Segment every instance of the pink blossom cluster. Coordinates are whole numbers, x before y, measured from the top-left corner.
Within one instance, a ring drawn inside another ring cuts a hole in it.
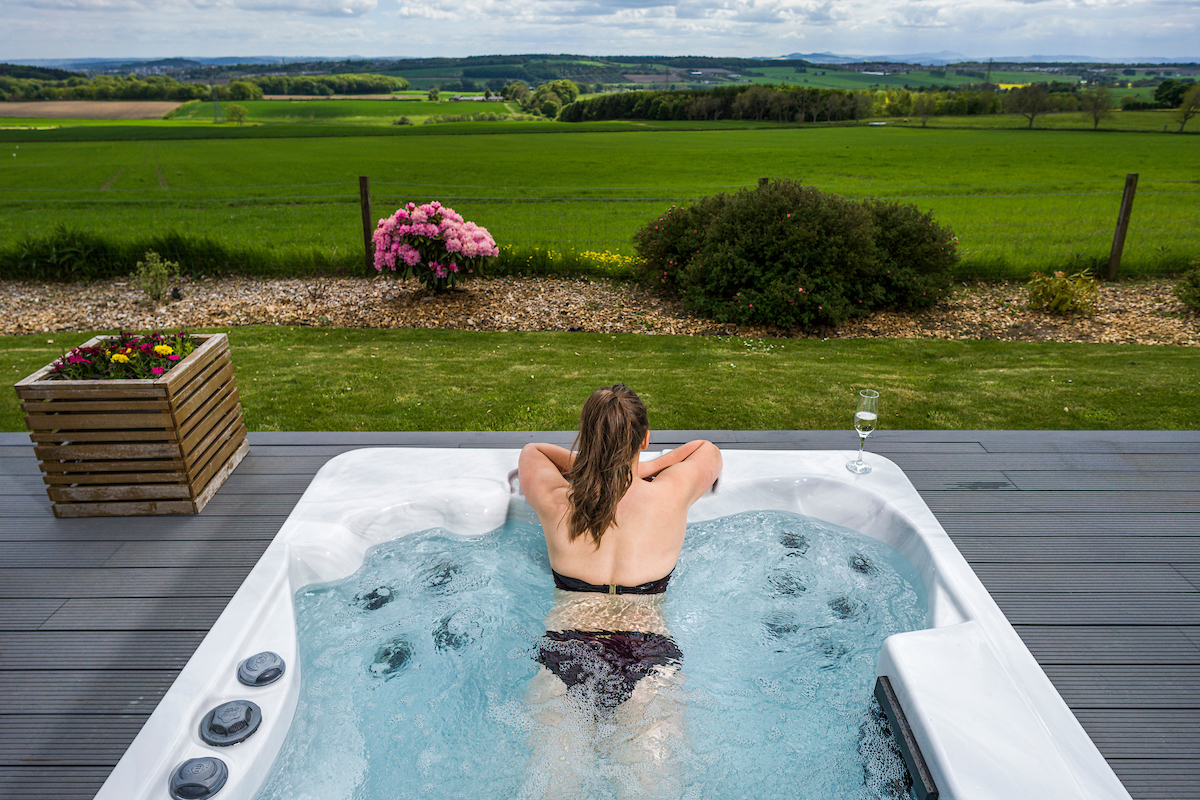
[[[472,222],[466,221],[454,210],[434,201],[420,206],[410,202],[390,217],[380,220],[373,236],[375,248],[375,268],[381,272],[386,267],[392,270],[412,271],[420,276],[419,269],[425,267],[438,279],[444,279],[463,270],[468,263],[480,258],[498,256],[499,249],[488,231]]]

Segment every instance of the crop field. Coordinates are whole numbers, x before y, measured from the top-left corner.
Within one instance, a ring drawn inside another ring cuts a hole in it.
[[[430,115],[456,115],[482,112],[509,113],[503,103],[470,101],[456,102],[432,102],[422,99],[397,98],[388,100],[370,99],[337,100],[321,99],[243,101],[238,103],[248,110],[248,123],[296,123],[317,122],[326,124],[334,121],[347,124],[390,124],[400,116],[407,116],[417,122]],[[212,121],[214,114],[213,103],[193,102],[178,109],[170,118],[176,120]]]
[[[610,130],[550,123],[500,123],[390,128],[396,135],[255,138],[269,123],[231,139],[137,140],[136,125],[125,141],[26,141],[0,143],[0,248],[64,224],[113,236],[144,237],[174,231],[211,237],[233,248],[323,251],[352,270],[363,258],[357,176],[370,176],[376,219],[406,202],[438,199],[491,230],[500,245],[561,251],[612,250],[630,254],[633,231],[675,203],[755,184],[759,176],[796,179],[850,197],[890,198],[931,210],[960,237],[964,276],[1026,277],[1031,270],[1080,268],[1107,258],[1126,172],[1141,176],[1122,267],[1126,273],[1178,271],[1200,251],[1200,150],[1193,135],[1122,132],[943,129],[931,127],[733,127],[698,122],[655,131],[651,125],[613,124]],[[423,102],[317,100],[268,106],[379,108],[391,109]]]
[[[0,102],[0,117],[7,118],[39,117],[55,119],[142,120],[161,119],[181,105],[179,101],[126,101],[114,100],[102,101],[78,100],[56,101]]]

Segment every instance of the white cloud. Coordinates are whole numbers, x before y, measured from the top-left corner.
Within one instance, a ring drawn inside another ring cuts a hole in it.
[[[1200,57],[1200,4],[1193,0],[755,0],[386,0],[10,0],[0,8],[0,51],[10,58],[276,54],[338,57],[343,55],[418,56],[545,52],[596,54],[690,54],[768,56],[803,50],[869,54],[957,51],[974,57],[1077,53],[1115,59],[1143,56]]]

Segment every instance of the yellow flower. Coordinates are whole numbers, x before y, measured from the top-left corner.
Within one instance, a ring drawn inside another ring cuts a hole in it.
[[[117,363],[127,363],[129,360],[128,356],[121,353],[113,353],[110,358],[112,362]]]
[[[173,348],[167,345],[159,345],[154,347],[154,351],[157,355],[162,356],[166,356],[170,355],[174,352]]]

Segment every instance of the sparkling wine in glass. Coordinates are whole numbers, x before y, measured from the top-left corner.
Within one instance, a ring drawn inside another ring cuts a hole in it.
[[[865,474],[871,472],[871,467],[863,461],[863,449],[866,439],[876,429],[878,418],[878,404],[879,392],[869,389],[862,389],[859,394],[858,406],[854,416],[854,426],[860,437],[860,447],[857,460],[849,462],[845,465],[849,471],[858,474]]]

